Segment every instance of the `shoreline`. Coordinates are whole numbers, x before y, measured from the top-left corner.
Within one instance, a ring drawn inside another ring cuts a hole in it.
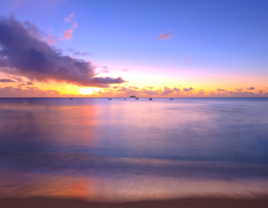
[[[236,198],[226,197],[222,198],[218,197],[205,197],[185,198],[165,200],[136,201],[132,202],[103,202],[87,201],[82,199],[68,198],[61,198],[39,197],[17,198],[4,198],[0,199],[0,208],[23,208],[29,207],[48,208],[58,208],[62,207],[67,208],[84,208],[88,207],[93,208],[157,208],[164,207],[175,208],[175,207],[186,208],[233,208],[231,207],[238,208],[236,207],[243,208],[268,208],[268,196],[258,196],[260,197],[248,198]]]

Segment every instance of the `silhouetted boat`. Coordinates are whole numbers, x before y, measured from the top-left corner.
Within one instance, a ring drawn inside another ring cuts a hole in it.
[[[152,98],[149,98],[149,100],[152,100]]]
[[[112,100],[112,98],[107,99],[110,100]]]
[[[128,100],[126,98],[123,100]]]
[[[73,98],[69,98],[69,100],[73,100]]]
[[[137,98],[136,96],[136,100],[139,100],[138,96]]]
[[[168,99],[171,100],[173,100],[173,98]]]

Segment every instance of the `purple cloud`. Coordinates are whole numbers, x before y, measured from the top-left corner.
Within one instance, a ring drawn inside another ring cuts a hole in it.
[[[217,91],[221,91],[225,92],[227,90],[221,89],[217,89]]]
[[[190,92],[194,89],[191,87],[189,88],[183,88],[183,91],[186,92]]]
[[[16,82],[10,79],[0,79],[0,82]]]
[[[173,90],[177,92],[182,91],[178,88],[173,88]]]
[[[246,90],[255,90],[255,87],[248,87],[250,88],[246,88]]]
[[[163,90],[162,95],[169,95],[170,93],[174,93],[172,92],[174,91],[169,88],[165,86],[164,88],[164,92]]]
[[[76,59],[66,55],[62,55],[62,53],[58,51],[43,40],[36,26],[27,22],[23,24],[12,18],[0,18],[0,44],[1,48],[0,53],[0,65],[5,73],[24,76],[31,80],[40,81],[46,81],[53,80],[61,82],[65,82],[81,86],[107,87],[111,84],[117,84],[126,82],[120,77],[116,78],[106,77],[95,77],[95,68],[91,63],[80,59]]]

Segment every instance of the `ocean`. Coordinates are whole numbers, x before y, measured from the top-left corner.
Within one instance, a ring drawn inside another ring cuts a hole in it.
[[[268,98],[175,98],[171,100],[167,98],[155,98],[151,101],[147,98],[134,99],[114,98],[75,98],[71,100],[67,98],[0,98],[0,198],[11,197],[40,196],[79,198],[96,201],[126,201],[179,198],[196,196],[207,197],[213,196],[250,197],[268,194]]]

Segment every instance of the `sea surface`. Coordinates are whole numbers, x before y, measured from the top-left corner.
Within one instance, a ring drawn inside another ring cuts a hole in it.
[[[268,194],[268,98],[175,98],[171,100],[167,98],[155,98],[151,101],[146,98],[134,99],[114,98],[110,100],[106,98],[75,98],[71,100],[67,98],[0,98],[0,198],[11,197],[43,196],[60,197],[70,197],[101,201],[119,201],[178,198],[196,196],[211,196],[254,197],[259,195]]]

